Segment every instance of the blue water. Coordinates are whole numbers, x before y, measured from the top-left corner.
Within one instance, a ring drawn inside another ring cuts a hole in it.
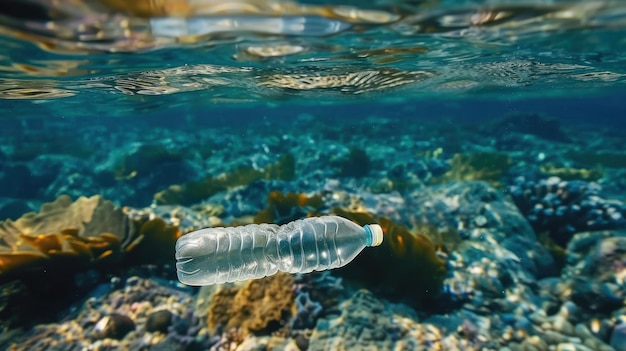
[[[346,2],[260,0],[214,1],[8,0],[0,8],[0,329],[0,350],[128,350],[235,350],[239,345],[292,350],[626,350],[626,54],[626,3],[622,1],[406,1]],[[270,222],[282,224],[302,217],[341,214],[359,223],[380,222],[386,234],[382,247],[368,249],[349,266],[322,274],[283,276],[212,289],[188,288],[175,279],[174,243],[180,236],[200,228]]]

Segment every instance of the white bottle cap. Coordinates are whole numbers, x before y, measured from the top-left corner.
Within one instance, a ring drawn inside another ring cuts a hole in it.
[[[372,242],[370,246],[375,247],[375,246],[379,246],[383,241],[383,231],[381,226],[377,224],[369,224],[370,229],[372,234]]]

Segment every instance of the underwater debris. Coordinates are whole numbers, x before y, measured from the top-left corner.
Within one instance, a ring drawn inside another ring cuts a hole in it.
[[[344,277],[357,279],[373,289],[391,295],[400,295],[419,306],[429,298],[433,298],[440,292],[446,273],[446,262],[437,253],[437,246],[426,236],[420,233],[414,234],[405,227],[397,224],[384,217],[376,219],[370,214],[362,212],[351,212],[339,208],[333,209],[333,213],[351,220],[362,225],[374,223],[379,223],[383,229],[384,236],[383,243],[375,250],[366,250],[354,259],[353,264],[338,269],[337,274]]]
[[[192,181],[182,184],[173,185],[162,191],[154,195],[155,201],[159,204],[180,204],[185,205],[197,203],[205,199],[218,192],[237,186],[246,185],[258,179],[270,179],[291,180],[295,173],[295,158],[290,154],[285,154],[275,163],[261,170],[256,169],[249,167],[242,167],[232,172],[214,177],[208,177],[198,181]]]
[[[496,153],[477,153],[473,154],[455,154],[450,163],[450,168],[446,173],[441,176],[432,178],[430,184],[438,184],[457,181],[479,180],[488,182],[494,186],[498,185],[501,178],[508,170],[512,164],[512,158],[506,154]]]
[[[223,288],[214,294],[208,309],[208,322],[209,330],[214,331],[219,327],[223,327],[225,331],[235,328],[241,328],[243,333],[268,334],[287,326],[290,319],[295,313],[294,277],[282,271],[272,276],[248,281],[243,287]]]
[[[284,224],[303,217],[304,216],[309,216],[318,211],[323,205],[323,200],[320,195],[309,196],[292,192],[284,194],[277,191],[273,191],[268,195],[267,200],[268,207],[260,211],[254,218],[254,224],[267,223]]]

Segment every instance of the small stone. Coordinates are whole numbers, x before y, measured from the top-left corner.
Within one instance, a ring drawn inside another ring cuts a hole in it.
[[[574,335],[575,331],[573,326],[564,318],[560,316],[556,316],[554,322],[554,328],[555,330],[560,332],[569,336]]]
[[[105,339],[107,338],[121,340],[127,334],[135,329],[135,324],[132,319],[127,316],[113,313],[113,314],[103,317],[95,326],[94,335],[95,339]]]
[[[478,227],[482,227],[486,225],[488,221],[486,217],[482,215],[479,215],[475,217],[475,223]]]
[[[592,351],[590,348],[581,344],[567,343],[559,343],[557,347],[556,351]]]
[[[589,329],[583,324],[580,323],[576,325],[575,330],[575,336],[582,338],[580,339],[585,339],[592,338],[593,336]]]
[[[569,341],[566,336],[550,330],[546,330],[544,334],[544,340],[549,344],[564,344],[564,345]]]
[[[157,331],[163,333],[167,333],[168,329],[171,324],[172,320],[172,313],[168,310],[161,310],[150,313],[147,318],[146,323],[146,330],[149,332],[155,332]]]
[[[525,340],[523,344],[530,346],[532,345],[533,346],[535,350],[542,351],[547,351],[550,349],[549,348],[545,341],[543,340],[539,337],[535,335],[530,337]]]
[[[626,324],[622,323],[615,326],[613,332],[611,336],[610,345],[617,351],[626,351]]]

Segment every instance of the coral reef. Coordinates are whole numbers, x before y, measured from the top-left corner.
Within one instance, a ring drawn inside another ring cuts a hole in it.
[[[294,280],[290,274],[280,272],[272,276],[256,280],[250,280],[240,287],[225,288],[218,291],[213,295],[208,310],[208,325],[210,330],[214,331],[221,327],[227,331],[237,327],[244,333],[268,334],[285,326],[294,313],[295,304],[294,297]]]
[[[601,186],[597,183],[581,181],[564,181],[557,177],[552,177],[536,181],[528,180],[523,177],[518,177],[513,185],[509,186],[508,191],[518,207],[538,233],[547,232],[552,240],[562,247],[566,246],[573,234],[580,231],[585,231],[618,228],[626,225],[626,206],[618,200],[608,200],[601,197]]]
[[[73,202],[66,196],[62,196],[53,202],[42,205],[40,212],[26,214],[15,221],[7,220],[0,223],[0,279],[7,280],[18,278],[23,279],[30,274],[38,274],[42,271],[61,272],[66,275],[92,267],[106,267],[113,263],[121,262],[127,254],[132,258],[126,258],[133,263],[158,263],[170,255],[171,248],[181,233],[176,227],[168,226],[160,219],[130,219],[122,209],[97,195],[89,198],[82,197]],[[155,258],[154,252],[161,256]]]
[[[154,195],[155,201],[159,204],[190,204],[197,203],[205,199],[218,192],[237,186],[246,185],[258,179],[278,179],[289,180],[293,178],[295,170],[295,158],[290,154],[285,154],[274,164],[260,170],[250,167],[242,167],[232,172],[215,177],[208,177],[198,181],[192,181],[178,185],[173,185],[166,189]]]

